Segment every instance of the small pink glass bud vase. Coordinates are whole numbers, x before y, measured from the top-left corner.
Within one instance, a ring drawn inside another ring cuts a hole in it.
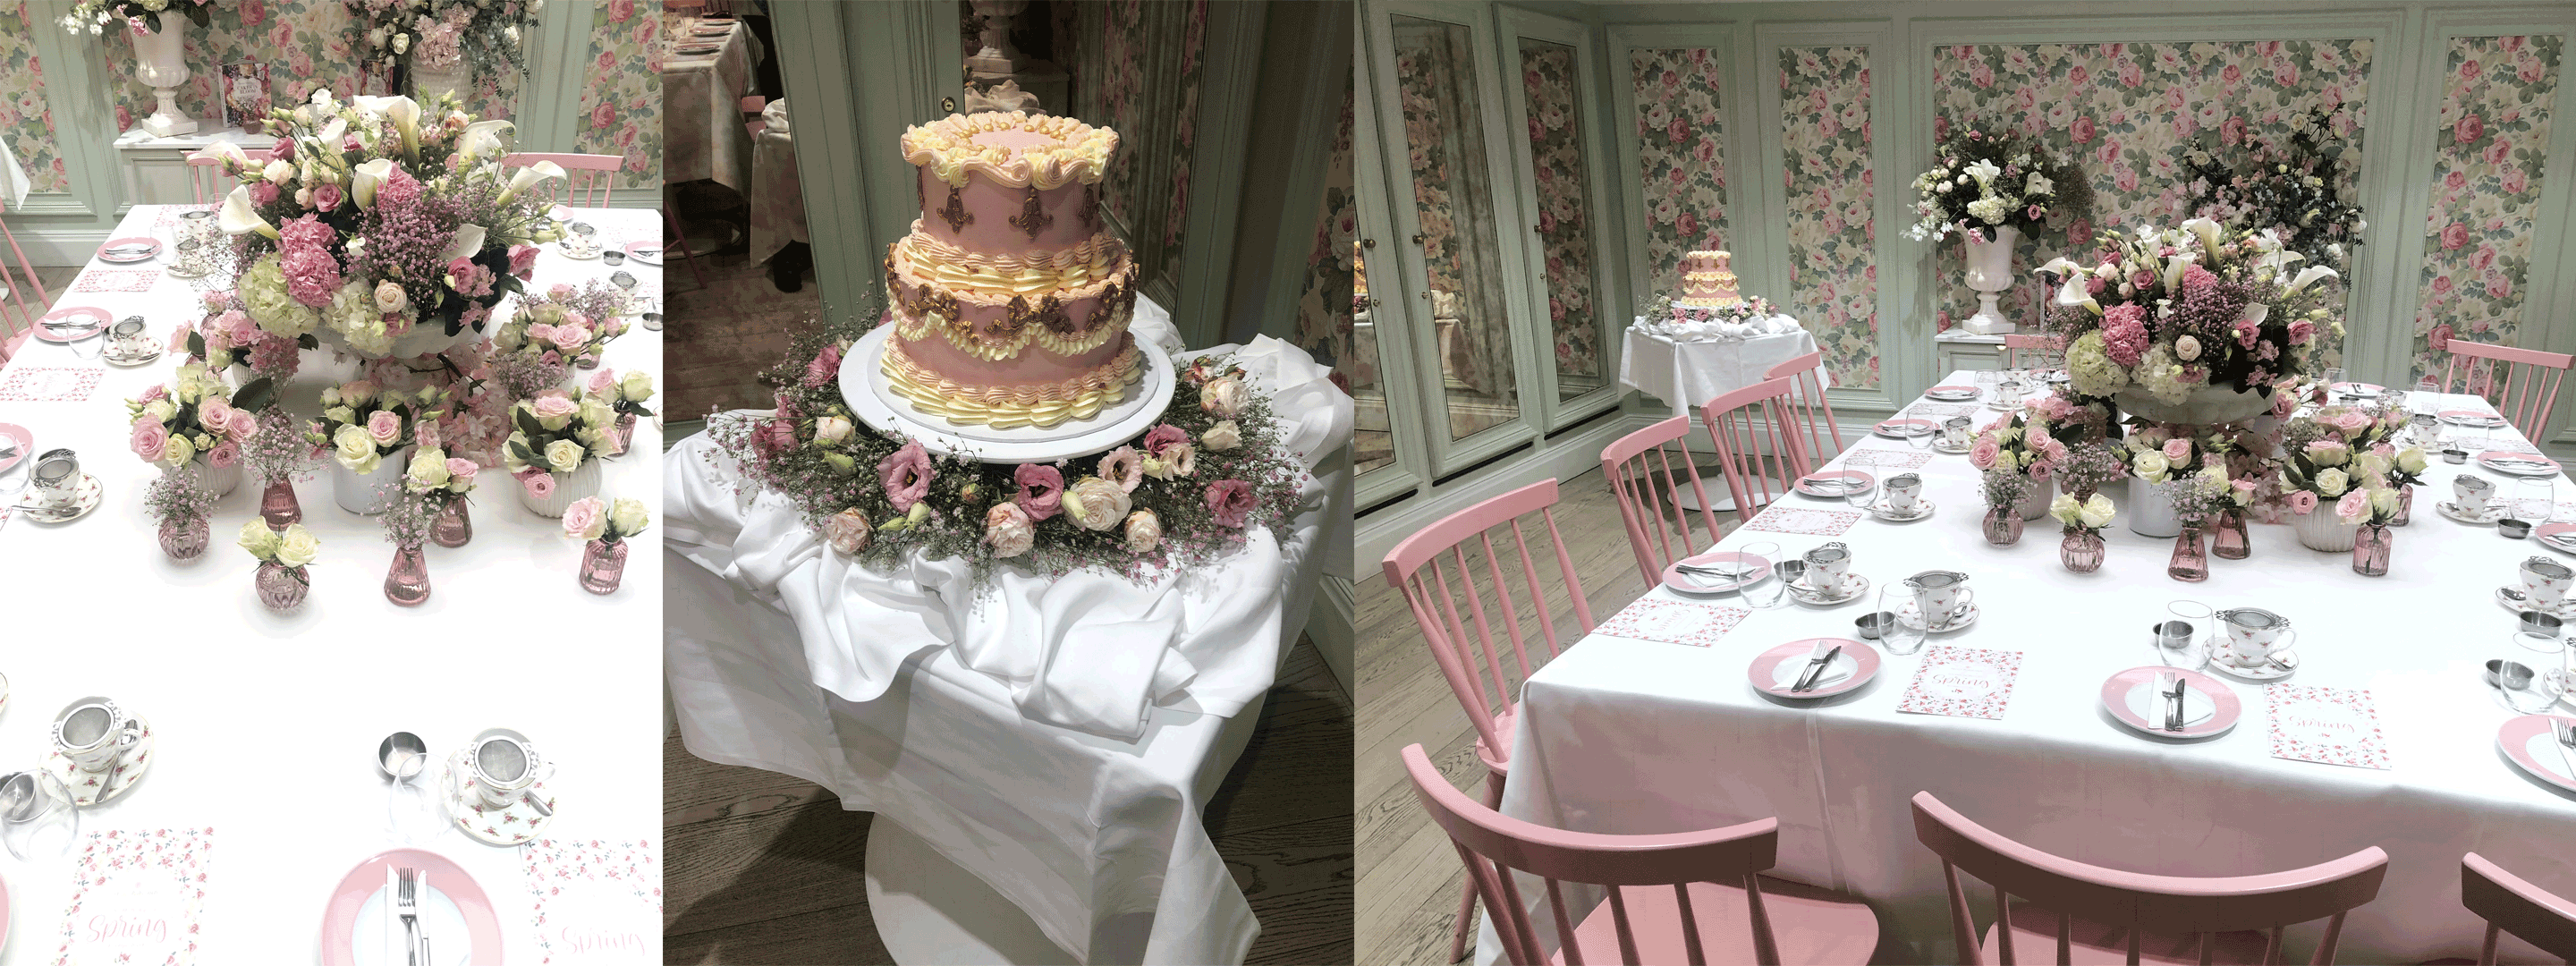
[[[578,576],[580,586],[591,593],[603,595],[615,592],[619,587],[628,553],[628,542],[621,540],[612,542],[601,539],[587,541]]]
[[[2177,538],[2168,566],[2168,576],[2179,581],[2194,582],[2205,580],[2208,575],[2207,557],[2203,549],[2201,527],[2196,521],[2186,521],[2181,533]]]
[[[254,577],[255,587],[261,602],[271,610],[283,612],[294,610],[302,603],[309,588],[309,577],[305,567],[289,567],[274,561],[264,561],[259,564]]]
[[[2226,510],[2221,513],[2212,529],[2211,538],[2211,553],[2219,558],[2235,560],[2246,559],[2250,554],[2250,540],[2242,510]]]
[[[621,454],[631,450],[637,417],[631,413],[621,414],[613,425],[617,451]]]
[[[170,559],[177,561],[192,561],[200,557],[209,546],[210,530],[208,521],[201,516],[185,520],[173,518],[163,520],[159,526],[158,537],[161,548]]]
[[[436,519],[430,537],[438,546],[453,548],[464,546],[470,541],[473,533],[472,524],[466,503],[462,498],[450,501]]]
[[[423,553],[418,543],[399,544],[384,584],[384,593],[389,600],[401,606],[416,606],[428,600],[432,590]]]
[[[2103,538],[2097,533],[2076,530],[2066,533],[2061,544],[2061,562],[2069,571],[2077,573],[2092,573],[2099,569],[2105,559],[2105,546]]]
[[[2398,508],[2387,525],[2392,527],[2409,525],[2411,518],[2411,510],[2413,493],[2416,488],[2412,485],[2399,485],[2398,490]]]
[[[2356,573],[2366,576],[2385,576],[2388,572],[2394,537],[2387,526],[2379,523],[2369,523],[2361,528],[2352,551],[2352,568]]]
[[[2025,523],[2017,507],[2006,506],[1990,508],[1983,518],[1982,531],[1989,543],[1998,546],[2011,546],[2021,538]]]
[[[272,531],[283,531],[287,526],[300,522],[302,516],[298,499],[291,480],[277,480],[266,484],[262,493],[260,515]]]

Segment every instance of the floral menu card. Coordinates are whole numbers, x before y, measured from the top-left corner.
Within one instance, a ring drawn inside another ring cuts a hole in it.
[[[1871,448],[1856,448],[1844,454],[1843,465],[1847,467],[1859,467],[1870,466],[1918,469],[1928,464],[1933,454],[1922,451],[1905,451]]]
[[[112,292],[148,292],[162,275],[158,270],[91,269],[82,273],[70,290],[77,293]]]
[[[2000,719],[2008,703],[2022,658],[2020,652],[1937,645],[1928,647],[1916,675],[1901,698],[1897,710],[1904,713]]]
[[[93,831],[76,864],[76,889],[61,925],[53,966],[182,966],[195,962],[212,828]]]
[[[2274,757],[2383,770],[2390,768],[2386,739],[2378,723],[2372,698],[2367,689],[2344,689],[2276,683],[2264,689],[2271,723],[2272,753]]]
[[[1811,510],[1774,505],[1743,526],[1745,530],[1811,535],[1838,536],[1849,530],[1860,519],[1860,513],[1851,511]]]
[[[567,841],[543,838],[527,845],[522,870],[534,896],[537,964],[645,964],[654,957],[661,922],[661,870],[650,842]]]
[[[1750,614],[1748,610],[1648,597],[1637,600],[1593,629],[1594,634],[1703,647],[1713,646]]]
[[[0,401],[17,402],[85,402],[102,381],[103,371],[99,369],[61,366],[16,366],[8,369],[0,379]]]

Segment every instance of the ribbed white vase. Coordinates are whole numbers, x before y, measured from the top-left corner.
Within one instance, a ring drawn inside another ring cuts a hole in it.
[[[2024,520],[2036,520],[2046,515],[2057,490],[2054,478],[2037,482],[2019,505],[2018,509]]]
[[[418,101],[425,101],[442,93],[453,93],[461,98],[469,91],[471,84],[471,73],[469,68],[461,62],[453,68],[441,71],[424,70],[417,66],[412,66],[408,73],[413,98]]]
[[[2335,513],[2331,502],[2322,502],[2307,514],[2290,513],[2290,521],[2301,544],[2311,549],[2330,552],[2350,552],[2356,544],[2361,523],[2342,523]]]
[[[549,497],[541,500],[530,495],[523,484],[519,486],[519,496],[522,503],[529,511],[543,517],[560,519],[572,503],[583,498],[598,495],[602,481],[601,461],[596,458],[587,459],[574,471],[568,474],[555,474],[555,489]]]
[[[335,503],[345,510],[362,515],[372,515],[373,508],[380,498],[376,491],[378,487],[397,482],[408,466],[413,447],[406,446],[393,453],[382,456],[374,472],[366,474],[356,473],[332,458],[328,460],[332,479]]]
[[[208,457],[201,452],[190,461],[199,474],[201,483],[209,493],[219,498],[227,495],[240,485],[243,470],[239,463],[220,469],[213,468]]]
[[[2153,538],[2170,538],[2180,536],[2182,525],[2167,494],[2156,485],[2144,479],[2132,476],[2128,479],[2129,489],[2129,525],[2134,533]]]

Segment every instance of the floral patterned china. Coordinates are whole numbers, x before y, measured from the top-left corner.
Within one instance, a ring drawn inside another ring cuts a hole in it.
[[[1879,435],[1892,438],[1910,438],[1939,432],[1937,424],[1927,419],[1911,418],[1890,419],[1879,423],[1873,429]]]
[[[83,772],[67,754],[58,749],[49,753],[43,764],[44,770],[62,783],[69,790],[71,804],[78,807],[88,807],[114,800],[139,782],[151,763],[154,743],[153,731],[147,720],[137,714],[132,720],[139,729],[140,739],[117,754],[112,764],[100,773]]]
[[[49,506],[42,501],[37,490],[32,487],[21,497],[16,510],[32,521],[47,524],[66,523],[80,518],[98,507],[102,503],[103,486],[95,475],[84,473],[76,488],[74,502],[68,507]]]
[[[1812,577],[1803,577],[1786,585],[1787,592],[1801,603],[1820,606],[1832,606],[1857,600],[1869,590],[1871,583],[1865,576],[1854,573],[1846,573],[1839,579],[1840,586],[1829,593],[1822,589],[1809,586],[1808,581]],[[1806,572],[1811,575],[1817,573],[1812,569]]]
[[[465,761],[471,748],[454,751],[443,762],[437,785],[450,819],[469,836],[484,843],[502,846],[516,846],[536,838],[551,821],[556,801],[545,780],[530,785],[529,792],[544,802],[545,808],[540,810],[524,796],[512,799],[509,805],[499,808],[487,805],[474,790],[473,768]]]
[[[1927,627],[1919,604],[1909,599],[1903,603],[1897,612],[1897,620],[1906,627],[1918,630],[1925,630],[1931,633],[1942,633],[1961,630],[1975,624],[1982,614],[1982,608],[1973,603],[1968,603],[1941,625]]]

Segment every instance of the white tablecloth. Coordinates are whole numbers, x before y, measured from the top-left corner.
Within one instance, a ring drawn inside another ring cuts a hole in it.
[[[752,91],[753,39],[747,26],[735,19],[729,33],[713,41],[720,49],[709,55],[678,55],[677,47],[701,42],[688,31],[699,18],[671,15],[664,19],[670,29],[662,72],[665,127],[664,170],[666,183],[711,179],[738,190],[746,186],[751,167],[752,144],[739,104]]]
[[[850,567],[815,541],[774,493],[744,508],[703,434],[677,444],[670,463],[667,548],[700,566],[673,566],[665,650],[670,690],[688,748],[704,759],[794,774],[830,788],[850,807],[893,819],[1022,908],[1062,950],[1089,962],[1215,963],[1240,961],[1259,928],[1201,825],[1199,810],[1240,748],[1225,719],[1252,715],[1305,621],[1326,540],[1325,497],[1346,469],[1311,482],[1292,533],[1255,532],[1226,563],[1145,587],[1094,574],[1075,574],[1051,586],[1011,574],[975,608],[949,564],[916,563],[891,576]],[[1300,427],[1290,443],[1310,464],[1348,443],[1353,406],[1299,350],[1264,338],[1244,350],[1248,368],[1274,376],[1277,411]],[[1190,672],[1185,688],[1153,701],[1177,673],[1148,686],[1156,666]],[[1097,637],[1099,620],[1139,620],[1116,637]],[[1139,337],[1169,330],[1140,314]]]
[[[2483,926],[2458,904],[2459,859],[2472,849],[2561,894],[2576,893],[2576,800],[2521,773],[2498,752],[2495,731],[2512,713],[2481,682],[2480,669],[2516,628],[2491,597],[2540,546],[2446,520],[2433,510],[2462,469],[2435,460],[2385,578],[2355,575],[2346,554],[2303,549],[2287,525],[2253,525],[2249,560],[2212,559],[2207,583],[2180,583],[2163,575],[2172,542],[2133,535],[2122,519],[2105,532],[2109,562],[2090,576],[2060,566],[2057,527],[2041,519],[2012,547],[1989,546],[1977,530],[1982,504],[1966,457],[1937,455],[1922,471],[1934,518],[1900,526],[1865,520],[1840,538],[1738,530],[1722,546],[1770,540],[1792,555],[1834,538],[1847,542],[1872,590],[1926,568],[1968,572],[1984,613],[1978,624],[1930,643],[2023,652],[2024,663],[2000,721],[1895,713],[1921,656],[1890,656],[1876,679],[1850,695],[1798,707],[1751,694],[1744,669],[1762,649],[1809,636],[1849,637],[1866,604],[1756,611],[1711,649],[1590,635],[1535,675],[1525,687],[1503,812],[1574,831],[1665,833],[1776,815],[1782,823],[1778,875],[1852,892],[1880,911],[1883,962],[1952,962],[1940,863],[1915,840],[1907,798],[1924,789],[2001,834],[2084,861],[2167,875],[2231,875],[2290,869],[2380,845],[2392,858],[2381,894],[2346,922],[2344,962],[2404,962],[2476,954]],[[2271,758],[2261,686],[2233,682],[2247,718],[2221,738],[2171,743],[2134,736],[2099,710],[2099,684],[2118,670],[2157,663],[2145,631],[2174,599],[2275,609],[2295,622],[2302,668],[2290,682],[2371,690],[2394,764],[2381,771]],[[2290,934],[2303,957],[2323,928],[2313,924]],[[1871,437],[1853,449],[1905,450],[1898,442]],[[1489,925],[1479,962],[1499,958]],[[2484,405],[2450,396],[2444,408]],[[1796,506],[1841,509],[1799,497]]]
[[[32,183],[25,169],[14,156],[5,139],[0,139],[0,202],[5,202],[1,207],[14,210],[21,205],[30,191]]]
[[[1620,377],[1621,384],[1659,398],[1679,410],[1692,410],[1724,393],[1761,382],[1771,367],[1819,349],[1811,333],[1802,329],[1792,333],[1755,336],[1739,340],[1679,341],[1630,328],[1625,330]]]
[[[768,125],[755,142],[753,150],[752,183],[745,196],[750,208],[750,259],[755,263],[765,262],[791,242],[810,242],[797,159],[784,98],[767,104],[762,113]]]
[[[0,421],[31,428],[39,451],[70,446],[105,487],[104,505],[80,521],[50,526],[15,519],[0,527],[0,566],[15,578],[0,594],[10,629],[0,633],[0,669],[12,689],[0,722],[0,772],[32,767],[51,748],[47,730],[57,709],[85,695],[107,695],[153,724],[156,762],[131,792],[83,816],[82,831],[214,827],[200,963],[306,962],[317,950],[323,908],[343,875],[371,855],[400,845],[387,830],[387,792],[372,763],[378,743],[394,730],[414,731],[441,757],[492,726],[520,730],[556,763],[560,810],[548,838],[660,843],[656,677],[638,650],[660,623],[661,556],[646,532],[615,595],[595,597],[575,585],[581,543],[519,507],[506,473],[489,469],[474,497],[475,538],[465,548],[426,548],[434,595],[417,609],[396,607],[380,591],[392,550],[372,521],[337,509],[321,476],[297,486],[306,522],[323,544],[301,612],[277,617],[257,602],[250,583],[256,562],[231,542],[260,502],[255,478],[221,501],[209,550],[190,565],[168,562],[141,507],[145,484],[159,472],[128,452],[124,400],[171,378],[175,357],[133,369],[109,368],[86,403],[0,402]],[[459,862],[495,903],[510,960],[533,956],[538,930],[521,850],[487,846],[450,829],[418,845]],[[0,850],[13,921],[3,961],[49,961],[73,886],[70,859],[20,861]],[[156,339],[198,316],[188,282],[163,276],[148,293],[59,292],[59,302],[145,316]],[[660,456],[646,419],[633,452],[607,464],[603,493],[659,504]],[[357,370],[310,351],[283,399],[295,412],[314,415],[327,375],[350,380]],[[604,365],[659,373],[660,334],[636,328],[609,345]],[[603,277],[612,269],[559,257],[548,245],[537,263],[538,285]],[[59,346],[31,340],[11,366],[94,366]],[[656,231],[657,213],[608,209],[582,213],[605,230]],[[659,917],[640,905],[633,921],[613,924],[640,937],[658,959]],[[133,207],[117,235],[151,235],[159,206]],[[659,293],[660,269],[629,264],[644,292]],[[267,778],[258,766],[271,761],[294,765]]]

